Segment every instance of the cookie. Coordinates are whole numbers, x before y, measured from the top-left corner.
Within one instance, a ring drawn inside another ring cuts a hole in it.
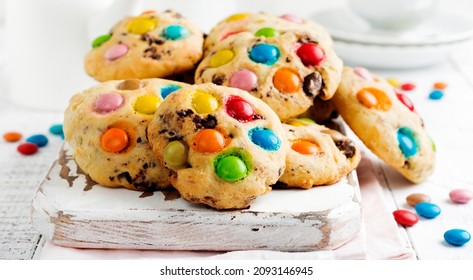
[[[332,100],[323,100],[317,97],[314,101],[314,104],[305,112],[298,117],[299,118],[303,117],[304,118],[308,118],[314,121],[318,124],[323,124],[330,123],[339,116],[338,112],[336,111],[335,107],[331,101]]]
[[[414,183],[422,182],[434,172],[435,158],[435,146],[432,140],[428,135],[422,119],[415,110],[413,105],[406,95],[400,93],[396,93],[394,88],[382,78],[372,75],[365,68],[344,68],[342,81],[332,101],[339,113],[350,127],[370,150],[388,164],[395,168],[406,178]]]
[[[226,38],[220,41],[207,51],[204,58],[197,68],[195,79],[196,83],[213,83],[242,89],[261,99],[271,107],[278,115],[281,120],[286,120],[297,116],[305,112],[313,103],[316,95],[325,100],[332,97],[341,79],[342,61],[336,56],[331,39],[323,28],[303,28],[288,30],[282,28],[278,30],[264,24],[273,20],[277,22],[284,20],[274,16],[263,15],[269,19],[258,27],[271,29],[275,32],[263,32],[243,31]],[[246,19],[242,19],[249,27],[260,24],[259,22],[247,22]],[[234,20],[226,24],[236,24]]]
[[[189,71],[202,58],[203,33],[191,22],[178,13],[169,10],[162,13],[146,12],[137,17],[127,17],[115,25],[109,33],[95,39],[92,43],[93,49],[85,56],[85,69],[88,74],[99,81],[136,78],[140,79],[147,78],[160,78]]]
[[[158,105],[172,92],[188,84],[159,79],[150,79],[140,80],[132,79],[120,81],[111,81],[100,84],[73,96],[65,113],[64,126],[65,139],[73,149],[73,154],[78,166],[94,180],[101,185],[109,187],[124,187],[135,190],[151,190],[171,185],[168,180],[169,172],[156,158],[148,143],[146,132],[147,127]]]
[[[180,193],[183,198],[190,202],[205,204],[217,209],[239,209],[248,207],[257,197],[270,191],[270,186],[276,182],[284,170],[287,145],[282,126],[277,116],[265,103],[242,90],[209,84],[204,84],[183,88],[175,92],[161,104],[148,128],[148,138],[157,158],[167,167],[172,170],[171,183]]]
[[[294,119],[283,125],[289,142],[289,148],[286,159],[286,170],[279,179],[280,185],[284,187],[305,188],[305,189],[320,185],[330,185],[339,181],[357,167],[361,157],[359,149],[355,146],[354,142],[339,132],[317,124],[306,119]]]

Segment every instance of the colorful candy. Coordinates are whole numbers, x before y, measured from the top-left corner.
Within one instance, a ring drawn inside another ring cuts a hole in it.
[[[436,82],[433,84],[433,88],[435,89],[442,90],[446,89],[448,85],[446,83],[442,82]]]
[[[262,36],[267,38],[271,38],[274,37],[279,36],[280,33],[276,29],[268,27],[266,27],[259,29],[255,34],[256,38]]]
[[[163,36],[167,39],[172,40],[177,40],[185,38],[189,36],[189,30],[185,27],[181,25],[170,25],[166,27],[163,32]]]
[[[155,113],[158,106],[159,106],[160,100],[159,98],[153,95],[149,94],[138,97],[136,100],[133,107],[136,112],[143,114],[151,115]]]
[[[411,82],[406,82],[408,83],[404,83],[401,85],[401,89],[406,91],[410,91],[415,89],[416,87],[416,85],[415,84]]]
[[[281,141],[277,135],[271,130],[267,128],[256,127],[256,128],[251,129],[248,133],[248,135],[252,142],[265,150],[272,151],[278,151],[281,145]]]
[[[315,124],[317,123],[313,120],[308,118],[301,117],[303,118],[292,119],[288,121],[288,124],[294,126],[298,127],[302,126],[306,126],[311,124]]]
[[[397,98],[406,106],[409,110],[414,112],[415,111],[414,106],[411,100],[404,94],[400,93],[396,93]]]
[[[388,77],[387,82],[394,87],[399,87],[400,85],[400,81],[394,78],[389,78]]]
[[[107,113],[112,112],[118,109],[123,105],[124,101],[124,100],[123,96],[117,93],[106,93],[101,95],[96,99],[95,104],[95,110],[100,113]]]
[[[213,153],[221,151],[226,145],[226,140],[223,134],[217,130],[213,129],[203,129],[198,132],[194,139],[193,147],[199,152],[208,153]]]
[[[298,17],[292,14],[284,14],[279,17],[281,18],[291,22],[297,23],[301,23],[304,21]]]
[[[38,151],[38,147],[36,144],[27,142],[25,143],[23,143],[18,146],[17,149],[18,152],[24,155],[30,155],[34,154]]]
[[[8,142],[15,142],[19,141],[22,137],[22,134],[18,132],[6,132],[8,133],[4,133],[3,136],[4,140]]]
[[[397,210],[393,212],[394,220],[395,218],[396,222],[403,226],[405,226],[409,227],[414,225],[418,222],[418,218],[417,215],[416,215],[410,211],[406,210]]]
[[[255,112],[253,106],[245,100],[238,96],[232,96],[227,99],[225,106],[228,115],[235,119],[236,119],[241,122],[247,122],[252,120],[255,114]]]
[[[449,194],[450,199],[455,203],[462,204],[468,203],[472,198],[473,200],[473,191],[471,191],[467,189],[454,189],[456,190],[452,190]]]
[[[180,86],[176,85],[166,85],[162,87],[161,86],[160,92],[162,99],[164,99],[168,97],[168,95],[181,88]]]
[[[323,50],[318,44],[310,43],[306,43],[299,47],[297,51],[297,54],[301,59],[304,65],[309,66],[318,66],[324,61],[325,55]]]
[[[319,146],[316,144],[310,141],[304,140],[299,140],[292,144],[291,148],[295,151],[301,154],[306,155],[310,155],[318,153],[319,149]]]
[[[411,128],[406,127],[402,127],[398,129],[397,136],[399,147],[402,152],[406,158],[413,156],[417,153],[418,148],[417,141],[415,137],[414,133]]]
[[[33,135],[27,138],[26,141],[27,142],[35,144],[40,148],[46,146],[48,143],[48,139],[45,135],[41,134],[35,134],[37,135]]]
[[[237,14],[232,15],[225,20],[228,22],[237,21],[242,20],[248,17],[250,15],[246,13],[239,13]]]
[[[388,111],[391,107],[392,103],[390,99],[387,94],[380,90],[376,88],[364,88],[357,92],[356,96],[359,102],[368,108],[373,109],[384,111]]]
[[[209,65],[211,67],[219,67],[228,63],[233,59],[234,55],[233,51],[228,49],[224,49],[226,50],[221,50],[216,53],[210,58]]]
[[[443,98],[444,96],[444,95],[443,91],[439,90],[434,90],[432,91],[431,91],[429,95],[429,99],[434,100],[439,100]]]
[[[163,155],[165,164],[170,167],[174,167],[175,168],[184,166],[187,163],[188,151],[187,147],[180,141],[173,141],[169,143],[168,143],[164,150],[164,154]]]
[[[118,83],[117,89],[122,90],[136,90],[142,87],[142,84],[140,80],[138,79],[128,79],[126,80],[125,80],[119,84]]]
[[[471,237],[470,233],[468,231],[461,229],[453,229],[446,231],[444,234],[444,238],[446,242],[454,246],[462,246],[468,242],[470,241]]]
[[[421,202],[417,204],[416,203],[415,208],[416,212],[421,216],[428,219],[432,219],[438,216],[441,212],[441,211],[440,207],[435,204],[428,202]]]
[[[113,61],[118,59],[124,56],[128,53],[129,48],[127,45],[123,44],[117,44],[112,46],[108,49],[107,50],[104,55],[105,59],[109,61]]]
[[[206,92],[205,92],[198,90],[194,95],[192,102],[192,105],[196,112],[200,114],[207,114],[215,112],[218,109],[219,105],[218,100],[212,95]]]
[[[61,124],[54,124],[56,125],[52,125],[49,129],[50,133],[54,134],[55,135],[63,135],[63,125]]]
[[[92,46],[94,49],[99,47],[110,39],[113,36],[110,34],[105,34],[107,35],[102,35],[93,40],[92,45]]]
[[[220,41],[221,41],[233,35],[243,32],[244,31],[239,30],[237,31],[233,31],[225,33],[221,36]]]
[[[153,19],[146,17],[136,17],[131,20],[128,24],[127,28],[130,33],[141,35],[146,33],[156,28],[157,24]]]
[[[285,93],[294,93],[298,91],[301,87],[302,81],[297,71],[293,69],[286,67],[282,67],[277,70],[273,78],[273,83],[277,90],[278,89],[280,92]]]
[[[370,72],[366,68],[360,67],[355,67],[354,69],[354,73],[358,76],[367,81],[374,81],[373,77]]]
[[[216,168],[216,172],[218,176],[222,179],[226,181],[233,182],[241,180],[245,178],[248,173],[248,169],[245,163],[242,159],[238,157],[233,155],[229,155],[221,158],[217,161]]]
[[[276,46],[269,44],[260,44],[256,45],[250,50],[249,55],[250,59],[255,62],[267,65],[272,65],[278,60],[280,56],[280,52],[277,46]]]
[[[127,132],[122,129],[118,128],[110,128],[102,135],[101,140],[101,145],[104,150],[108,152],[118,153],[125,149],[129,144],[129,137],[127,133]]]
[[[431,198],[427,195],[420,193],[415,193],[406,197],[406,201],[410,206],[415,207],[415,205],[416,205],[421,202],[430,202],[431,200]]]
[[[245,69],[244,70],[240,70],[232,74],[231,78],[230,79],[230,87],[237,88],[248,91],[250,91],[256,88],[257,86],[257,77],[255,73],[249,70]]]

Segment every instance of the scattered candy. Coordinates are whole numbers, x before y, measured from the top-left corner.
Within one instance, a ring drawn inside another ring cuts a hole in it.
[[[415,111],[414,106],[411,100],[404,94],[400,93],[396,93],[397,98],[406,106],[409,110],[414,112]]]
[[[443,98],[444,94],[441,90],[434,90],[432,91],[431,91],[429,95],[429,99],[434,100],[439,100]]]
[[[248,135],[252,142],[265,150],[272,151],[278,151],[281,145],[281,141],[277,135],[271,130],[267,128],[256,127],[256,128],[251,129],[248,133]]]
[[[172,40],[177,40],[185,38],[189,36],[189,30],[185,27],[181,25],[170,25],[166,27],[163,32],[163,36],[167,39]]]
[[[233,35],[243,32],[242,30],[237,30],[239,31],[233,31],[226,33],[225,33],[221,36],[220,41],[221,41]]]
[[[194,95],[192,103],[193,108],[195,109],[197,113],[202,114],[206,114],[215,112],[218,108],[219,104],[216,98],[210,94],[202,91],[197,91]]]
[[[141,88],[142,84],[140,80],[138,79],[127,79],[120,83],[117,87],[120,90],[136,90],[140,88]]]
[[[164,154],[164,161],[167,166],[174,167],[180,167],[185,165],[187,161],[187,156],[188,152],[187,148],[182,142],[178,141],[172,141],[165,147]]]
[[[268,27],[266,27],[258,30],[255,34],[256,37],[258,37],[262,36],[267,38],[271,38],[274,37],[279,36],[280,33],[276,29]]]
[[[300,127],[301,126],[306,126],[312,124],[316,124],[316,122],[311,119],[301,117],[303,118],[292,119],[288,121],[288,124],[294,126]]]
[[[410,91],[415,89],[416,85],[414,83],[408,82],[409,83],[405,83],[401,85],[401,89],[406,91]]]
[[[387,111],[391,108],[392,104],[392,103],[389,97],[382,91],[376,88],[364,88],[357,92],[356,96],[359,102],[361,103],[368,108],[376,109],[379,110],[383,111]]]
[[[224,50],[221,50],[214,54],[210,59],[209,66],[212,67],[219,67],[228,63],[233,59],[234,55],[233,51],[228,49]]]
[[[431,141],[432,150],[435,151],[436,151],[436,145],[432,138],[429,137]]]
[[[249,55],[250,59],[255,62],[267,65],[272,65],[279,59],[280,55],[279,49],[275,46],[270,44],[259,44],[257,45],[256,45],[250,50]]]
[[[157,24],[153,19],[146,17],[137,17],[133,19],[128,23],[128,32],[135,34],[141,35],[146,33],[156,28]]]
[[[308,155],[316,154],[319,150],[319,149],[318,145],[312,142],[305,140],[299,140],[292,144],[291,148],[295,151],[301,154]]]
[[[3,133],[3,137],[5,141],[10,142],[15,142],[19,141],[22,137],[22,134],[18,132],[8,132],[4,134]]]
[[[421,202],[430,202],[431,200],[431,198],[427,195],[420,193],[415,193],[406,197],[406,201],[410,206],[415,207],[415,205],[416,205]]]
[[[281,18],[291,22],[297,23],[301,23],[304,21],[298,17],[292,14],[284,14],[279,17]]]
[[[230,79],[230,87],[238,88],[243,90],[250,91],[256,88],[257,84],[257,77],[255,73],[249,70],[245,69],[244,70],[240,70],[232,74],[231,78]]]
[[[278,89],[280,92],[285,93],[294,93],[298,91],[301,87],[301,85],[302,81],[297,71],[293,69],[286,67],[282,67],[277,70],[273,78],[273,83],[277,90]]]
[[[400,84],[399,80],[398,80],[394,78],[389,78],[388,77],[387,82],[390,84],[394,87],[399,87],[400,85]]]
[[[109,128],[102,136],[101,141],[101,145],[104,150],[108,152],[118,153],[125,149],[129,144],[129,138],[127,132],[122,129],[118,128]]]
[[[463,204],[468,203],[472,198],[473,200],[473,192],[467,189],[454,189],[456,190],[452,190],[449,194],[450,198],[454,203]]]
[[[148,94],[138,97],[136,100],[133,107],[136,112],[143,114],[151,115],[155,113],[160,102],[159,98],[153,95]]]
[[[434,83],[433,87],[436,89],[442,90],[446,89],[448,85],[446,83],[442,82],[437,82],[435,83]]]
[[[37,134],[31,136],[26,139],[26,142],[32,143],[38,146],[39,147],[43,147],[47,145],[48,143],[48,139],[45,135],[41,134]]]
[[[54,124],[56,125],[52,125],[49,129],[50,133],[54,134],[55,135],[63,135],[63,125],[61,124]]]
[[[411,211],[405,210],[397,210],[393,212],[394,220],[395,218],[396,222],[403,226],[405,226],[409,227],[414,225],[418,222],[418,218],[416,214],[412,213]]]
[[[24,143],[20,144],[17,148],[17,151],[24,155],[30,155],[34,154],[38,151],[38,147],[36,144],[27,142],[28,143]]]
[[[397,138],[399,143],[399,147],[406,158],[413,156],[417,153],[418,148],[417,141],[415,137],[414,133],[411,128],[405,127],[401,127],[400,129],[399,127],[397,134]]]
[[[216,165],[216,172],[218,176],[222,179],[226,181],[233,182],[238,181],[244,178],[248,174],[248,169],[244,161],[240,158],[236,156],[230,155],[231,156],[226,156],[219,159]]]
[[[242,20],[248,17],[250,15],[246,13],[238,13],[240,14],[236,14],[229,16],[231,17],[228,17],[226,21],[229,22],[233,21],[237,21]]]
[[[255,114],[255,112],[253,106],[249,103],[240,97],[238,96],[230,96],[226,102],[226,110],[228,115],[235,119],[236,119],[241,122],[247,122],[252,120]]]
[[[354,69],[354,73],[358,76],[362,78],[367,81],[374,81],[373,78],[373,77],[370,72],[366,68],[360,67],[355,67]]]
[[[197,151],[205,153],[213,153],[221,151],[226,145],[226,140],[223,134],[217,130],[213,129],[203,129],[198,132],[194,139],[194,147]]]
[[[124,101],[124,97],[117,93],[107,93],[101,95],[96,99],[95,106],[95,110],[100,113],[108,113],[116,110],[121,107]]]
[[[105,52],[104,56],[106,60],[113,61],[122,57],[126,55],[127,54],[129,49],[127,45],[123,44],[117,44],[112,46]]]
[[[440,207],[435,204],[428,202],[421,202],[417,204],[416,203],[415,208],[416,212],[421,216],[428,219],[432,219],[438,216],[441,212],[441,211]]]
[[[113,36],[110,34],[105,34],[107,35],[102,35],[93,40],[92,45],[93,48],[97,48],[99,47],[110,39]]]
[[[444,234],[444,238],[446,242],[454,246],[462,246],[468,242],[470,241],[471,237],[470,233],[468,231],[461,229],[453,229],[446,231]]]
[[[167,98],[170,94],[177,90],[181,88],[180,86],[176,85],[166,85],[162,87],[161,86],[160,92],[162,99],[163,99]]]
[[[297,51],[297,54],[301,59],[304,65],[309,66],[319,66],[323,61],[325,57],[325,55],[323,49],[316,44],[312,43],[306,43],[299,47]]]

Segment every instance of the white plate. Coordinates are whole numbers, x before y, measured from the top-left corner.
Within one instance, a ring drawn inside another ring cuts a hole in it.
[[[473,38],[473,16],[459,11],[438,11],[431,16],[427,21],[410,30],[402,32],[389,32],[371,27],[367,22],[353,13],[347,7],[336,7],[319,12],[311,17],[315,21],[325,26],[335,40],[355,43],[400,46],[411,46],[436,45],[456,42]]]

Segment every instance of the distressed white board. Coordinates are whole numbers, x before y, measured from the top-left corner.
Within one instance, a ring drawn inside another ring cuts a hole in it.
[[[180,250],[211,250],[222,251],[260,249],[288,251],[304,251],[333,249],[342,245],[356,236],[361,226],[361,210],[359,189],[356,174],[353,173],[335,185],[318,187],[308,190],[273,189],[269,194],[258,197],[249,209],[234,211],[217,211],[202,205],[191,204],[180,198],[176,190],[157,191],[151,194],[123,189],[111,189],[97,185],[79,170],[66,145],[40,185],[32,203],[32,219],[34,225],[40,233],[57,245],[85,248],[114,248]]]

